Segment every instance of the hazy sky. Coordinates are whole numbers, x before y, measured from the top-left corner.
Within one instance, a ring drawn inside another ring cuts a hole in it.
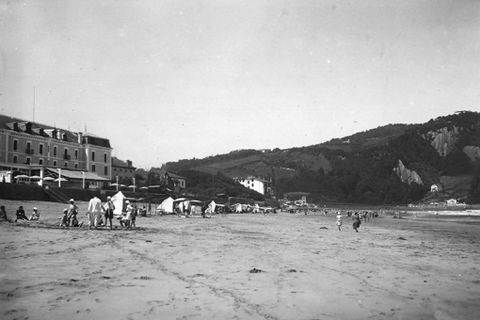
[[[109,138],[117,158],[133,160],[135,166],[148,168],[179,159],[198,158],[245,148],[285,148],[315,144],[390,123],[417,123],[460,110],[480,111],[480,1],[472,0],[324,1],[320,0],[262,1],[182,1],[96,1],[58,0],[10,1],[0,0],[0,113],[29,120],[33,118],[33,92],[36,88],[35,118],[37,122],[77,131],[87,130],[99,136]]]

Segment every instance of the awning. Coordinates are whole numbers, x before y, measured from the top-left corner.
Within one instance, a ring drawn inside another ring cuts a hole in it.
[[[85,180],[94,181],[109,181],[109,179],[100,176],[95,173],[91,172],[88,172],[84,171],[84,175],[83,176],[81,171],[76,171],[60,168],[61,170],[61,176],[70,180],[81,180],[85,177]],[[52,172],[53,173],[58,174],[58,169],[54,168],[45,168],[48,170]]]

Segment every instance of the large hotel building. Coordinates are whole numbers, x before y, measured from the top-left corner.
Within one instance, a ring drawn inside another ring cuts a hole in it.
[[[67,185],[91,188],[99,188],[112,179],[112,163],[111,156],[112,150],[109,140],[87,133],[75,132],[10,117],[0,114],[0,179],[4,182],[22,182],[36,180],[39,184],[48,183],[63,183]]]

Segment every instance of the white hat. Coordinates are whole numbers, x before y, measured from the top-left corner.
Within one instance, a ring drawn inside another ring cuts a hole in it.
[[[129,204],[131,202],[128,200],[126,200],[126,203]]]
[[[74,202],[74,199],[72,198],[68,201],[70,202]]]
[[[37,211],[37,208],[35,207],[33,207],[33,210]]]
[[[107,199],[111,199],[111,196],[107,196]]]

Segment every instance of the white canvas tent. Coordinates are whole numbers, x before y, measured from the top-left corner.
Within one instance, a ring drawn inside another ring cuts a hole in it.
[[[174,211],[174,202],[173,198],[169,197],[162,201],[162,202],[157,208],[156,210],[162,213],[172,214]]]
[[[120,191],[113,196],[112,197],[112,201],[115,207],[114,211],[114,215],[121,215],[124,211],[126,198],[122,192]]]

